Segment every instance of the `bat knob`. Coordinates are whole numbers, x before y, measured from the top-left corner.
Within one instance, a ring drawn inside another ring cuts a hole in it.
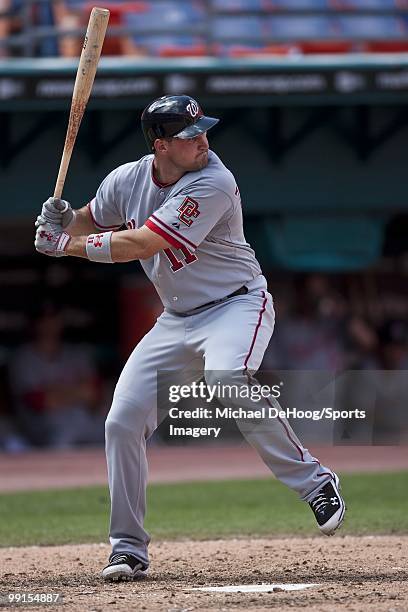
[[[70,207],[70,203],[67,201],[60,198],[54,196],[53,198],[50,198],[50,202],[51,201],[53,206],[56,210],[62,214],[64,214]]]
[[[60,209],[60,212],[63,214],[67,211],[69,207],[69,203],[67,201],[63,201],[64,203],[63,208]]]

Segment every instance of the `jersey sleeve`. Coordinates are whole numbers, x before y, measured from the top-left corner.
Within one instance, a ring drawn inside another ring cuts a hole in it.
[[[94,225],[99,229],[104,231],[115,230],[119,229],[122,225],[124,221],[119,210],[119,201],[117,191],[117,168],[105,178],[98,189],[96,195],[88,205],[89,211]]]
[[[145,223],[148,228],[165,238],[171,245],[177,248],[186,247],[191,251],[195,251],[201,243],[208,235],[214,227],[223,217],[227,217],[233,209],[234,204],[230,194],[220,189],[216,189],[210,185],[186,190],[168,200],[165,204],[151,215]]]

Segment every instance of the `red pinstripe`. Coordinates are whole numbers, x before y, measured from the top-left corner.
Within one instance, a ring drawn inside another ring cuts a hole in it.
[[[145,226],[149,228],[152,231],[164,238],[167,242],[173,246],[178,249],[184,246],[172,236],[156,225],[151,219],[147,219],[146,223],[145,221]]]
[[[244,365],[244,373],[247,369],[247,364],[252,353],[260,326],[261,326],[262,320],[263,315],[266,309],[267,298],[264,290],[262,293],[264,298],[261,309],[259,313],[258,321],[253,337],[250,348],[245,360]],[[286,434],[288,438],[297,450],[300,456],[300,461],[305,462],[303,451],[302,449],[296,442],[292,437],[288,428],[285,422],[278,416],[277,419],[283,427]],[[317,476],[321,477],[328,476],[333,477],[332,473],[327,472],[323,472]],[[268,398],[265,398],[270,407],[274,408],[272,404]],[[312,461],[320,466],[320,463],[317,459]]]
[[[197,249],[197,245],[196,245],[192,242],[169,226],[164,222],[153,214],[152,214],[150,218],[152,221],[152,219],[161,226],[176,237],[182,239],[180,240],[190,245],[193,249]]]
[[[298,451],[300,455],[301,461],[304,462],[304,457],[303,452],[301,448],[292,438],[288,429],[284,421],[279,417],[276,418],[280,422],[284,429],[287,436],[291,442],[296,448]],[[265,398],[267,402],[271,408],[274,408],[272,404],[268,398]]]
[[[266,308],[267,298],[265,292],[263,291],[262,293],[264,298],[263,302],[262,307],[259,314],[258,321],[253,337],[249,351],[245,359],[244,364],[244,370],[248,369],[247,368],[247,364],[252,353],[260,326],[262,321],[263,313],[264,313]]]

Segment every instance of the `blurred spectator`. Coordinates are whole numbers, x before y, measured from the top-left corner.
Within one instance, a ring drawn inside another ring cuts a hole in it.
[[[0,56],[39,56],[48,57],[57,55],[57,43],[55,35],[51,34],[37,39],[31,36],[35,28],[41,26],[52,27],[54,24],[52,6],[52,0],[43,0],[36,2],[27,2],[24,0],[0,0],[0,41],[17,34],[21,37],[19,44],[7,45],[0,45]]]
[[[379,330],[378,370],[374,372],[372,384],[376,391],[376,398],[373,440],[374,444],[400,444],[403,440],[406,444],[408,434],[408,412],[406,408],[406,401],[408,390],[408,380],[405,371],[408,367],[408,325],[405,320],[387,320]]]
[[[0,41],[4,42],[12,32],[15,27],[16,23],[16,18],[12,15],[15,13],[16,7],[14,7],[15,2],[12,0],[0,0]],[[0,57],[6,57],[11,54],[9,50],[6,45],[0,44]]]
[[[78,1],[76,2],[60,0],[56,0],[53,4],[54,20],[56,27],[60,33],[65,31],[76,30],[80,30],[85,24],[84,8],[85,2]],[[81,45],[83,37],[78,31],[78,34],[72,35],[60,36],[58,42],[59,54],[64,57],[78,57],[81,52]]]
[[[11,453],[16,453],[29,450],[30,445],[18,431],[12,419],[7,415],[1,413],[1,406],[0,408],[0,451],[3,451]]]
[[[353,313],[348,319],[345,326],[345,335],[346,357],[345,364],[347,368],[357,370],[372,368],[376,368],[376,357],[378,346],[378,335],[374,326],[363,317]]]
[[[408,369],[408,325],[406,321],[402,320],[387,320],[379,331],[379,342],[378,367],[384,370],[403,370]]]
[[[83,348],[70,345],[63,341],[63,324],[60,316],[52,305],[45,305],[33,318],[31,329],[33,336],[33,340],[16,351],[11,368],[11,379],[12,391],[16,402],[17,416],[24,432],[30,441],[35,445],[57,448],[67,448],[84,443],[104,443],[104,415],[99,407],[100,391],[94,366],[87,353]]]
[[[131,32],[125,43],[126,53],[132,55],[142,52],[148,55],[157,56],[196,56],[204,55],[207,51],[206,41],[204,35],[206,21],[208,14],[204,3],[200,0],[154,0],[152,1],[139,3],[139,7],[135,7],[135,3],[129,3],[129,8],[123,12],[123,23]]]
[[[405,0],[385,1],[377,5],[363,0],[353,3],[318,0],[309,1],[299,0],[162,0],[108,0],[102,4],[111,11],[110,26],[120,26],[129,29],[129,34],[113,35],[109,29],[103,50],[104,55],[147,55],[165,57],[201,56],[210,54],[227,57],[322,53],[375,52],[408,52],[408,28],[407,13],[408,5]],[[0,45],[0,55],[51,56],[78,57],[83,43],[83,34],[93,4],[84,0],[42,0],[26,2],[22,0],[0,0],[0,28],[0,41],[14,32],[28,35],[22,39],[21,45],[10,52]],[[52,33],[38,39],[31,37],[32,29],[38,26],[56,26],[60,37]],[[383,14],[375,14],[377,8],[382,8]]]
[[[60,32],[73,30],[78,30],[77,34],[62,36],[59,39],[59,52],[62,57],[78,57],[81,52],[83,41],[83,35],[80,31],[87,25],[92,5],[82,0],[55,0],[53,4],[54,21],[57,27]],[[104,42],[103,49],[103,55],[118,55],[139,54],[139,50],[129,36],[123,35],[115,37],[109,36],[109,29],[108,34]],[[103,7],[110,9],[109,27],[123,25],[123,15],[128,12],[137,13],[143,5],[141,2],[126,2],[118,0],[111,0],[103,3]]]
[[[347,312],[344,299],[331,288],[328,277],[318,274],[299,278],[296,284],[292,312],[288,312],[285,318],[279,320],[264,358],[263,369],[312,370],[319,369],[333,370],[340,369],[344,366],[345,356],[342,329],[344,318]]]
[[[283,319],[279,319],[263,361],[262,367],[266,370],[291,370],[282,376],[285,383],[284,401],[286,406],[295,406],[304,410],[314,410],[316,406],[316,389],[320,390],[318,396],[324,405],[333,405],[334,387],[331,381],[332,373],[343,368],[345,364],[345,355],[343,333],[344,319],[347,311],[343,297],[332,288],[328,277],[320,274],[313,274],[299,277],[295,283],[292,299],[292,308],[283,307],[287,314]],[[302,436],[310,443],[331,442],[333,425],[329,420],[316,422],[309,419],[297,419],[292,424],[297,434]]]
[[[8,15],[11,0],[0,0],[0,41],[2,42],[8,37],[10,29],[10,25]],[[5,46],[0,46],[0,58],[7,56],[7,50]]]
[[[388,320],[378,329],[377,354],[373,356],[363,371],[346,373],[342,378],[342,384],[337,384],[339,408],[351,410],[356,409],[365,409],[367,413],[366,420],[353,420],[336,423],[336,435],[339,442],[344,443],[397,444],[406,443],[408,436],[408,412],[406,408],[406,399],[408,391],[408,381],[405,370],[408,366],[408,326],[405,320]]]
[[[407,295],[393,288],[380,292],[371,275],[359,277],[359,291],[353,286],[353,299],[349,302],[333,288],[329,276],[312,274],[295,281],[293,291],[276,291],[277,305],[280,316],[263,364],[263,369],[290,370],[284,377],[288,382],[285,388],[285,404],[307,410],[323,405],[342,410],[365,410],[366,418],[342,420],[333,423],[299,421],[292,423],[296,431],[310,443],[328,441],[343,444],[401,444],[408,439],[408,412],[406,408],[408,381],[405,371],[408,367],[408,346]],[[329,375],[325,382],[325,371],[332,372],[332,386]]]
[[[28,449],[29,445],[19,432],[14,421],[12,414],[12,405],[7,366],[7,352],[0,349],[0,451],[13,452],[20,452]]]

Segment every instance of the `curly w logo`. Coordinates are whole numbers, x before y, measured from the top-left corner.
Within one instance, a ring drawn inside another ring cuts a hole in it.
[[[193,118],[197,116],[199,112],[199,108],[197,104],[194,100],[190,100],[190,102],[186,107],[187,110]]]

